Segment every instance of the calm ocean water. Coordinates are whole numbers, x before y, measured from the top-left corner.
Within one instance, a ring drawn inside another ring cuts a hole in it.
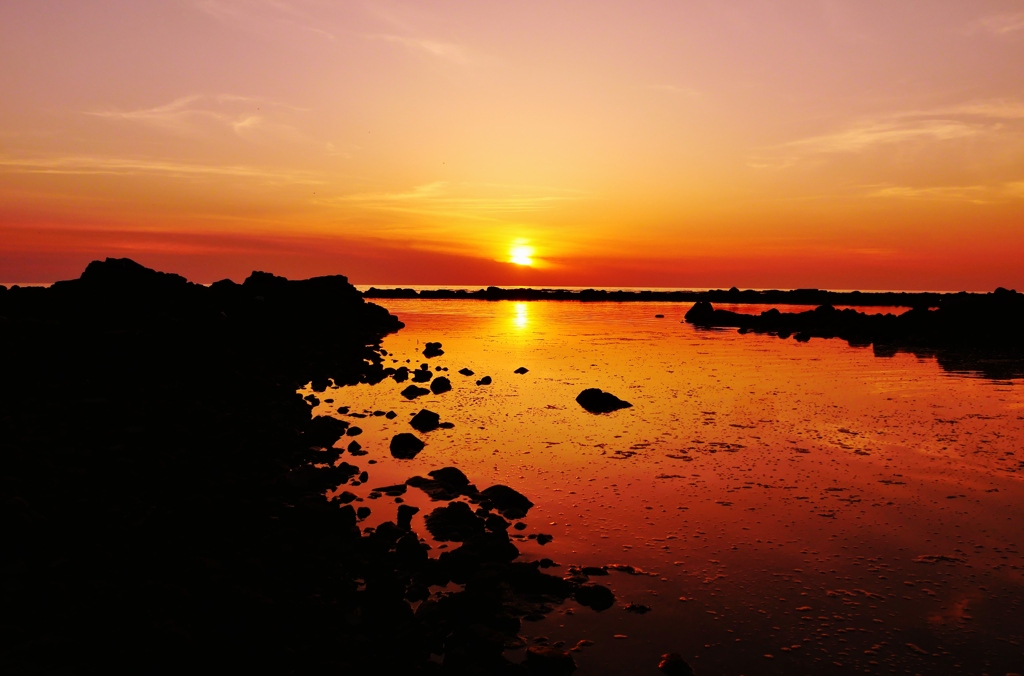
[[[525,558],[549,557],[562,566],[627,563],[643,570],[641,576],[615,572],[596,580],[616,591],[617,606],[599,614],[568,601],[541,621],[523,623],[526,642],[595,642],[574,655],[582,674],[655,673],[659,654],[678,651],[701,674],[887,673],[1006,673],[1024,670],[1023,565],[1020,548],[1024,527],[1024,393],[1021,381],[997,381],[945,372],[934,361],[903,354],[884,359],[840,341],[812,340],[806,343],[728,331],[703,331],[679,322],[690,304],[646,304],[381,300],[407,327],[384,341],[388,363],[447,367],[454,391],[406,402],[399,394],[408,382],[329,389],[315,413],[395,411],[398,417],[347,418],[365,430],[358,440],[368,452],[370,482],[351,488],[373,510],[364,527],[396,518],[393,498],[368,499],[369,487],[393,484],[444,466],[458,466],[479,486],[507,483],[535,501],[518,545]],[[413,461],[390,458],[387,442],[423,407],[456,426],[422,435],[427,447]],[[573,401],[585,387],[601,387],[633,403],[633,408],[595,417]],[[417,521],[438,504],[412,488],[403,499],[422,508]],[[442,341],[445,355],[426,360],[421,353],[426,341]],[[643,616],[625,611],[627,602],[651,606]],[[551,534],[554,541],[540,546],[529,534]],[[481,375],[493,376],[492,386],[475,386]],[[455,373],[465,366],[477,373],[472,379]]]

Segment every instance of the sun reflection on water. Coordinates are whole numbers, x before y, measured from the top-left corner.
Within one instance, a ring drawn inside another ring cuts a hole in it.
[[[527,327],[529,323],[529,314],[527,302],[518,302],[514,304],[514,314],[512,318],[512,324],[517,329],[523,329]]]

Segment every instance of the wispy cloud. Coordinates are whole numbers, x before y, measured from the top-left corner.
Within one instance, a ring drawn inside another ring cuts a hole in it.
[[[0,156],[0,172],[32,174],[83,175],[106,175],[127,176],[154,175],[175,178],[195,179],[210,178],[238,178],[274,184],[290,184],[321,185],[326,182],[320,177],[309,172],[271,169],[242,165],[223,165],[191,163],[157,159],[120,158],[89,156],[71,156],[44,158],[16,158]]]
[[[1024,101],[986,100],[926,109],[908,110],[859,120],[839,130],[792,141],[768,148],[750,158],[749,166],[756,168],[787,168],[809,158],[827,155],[863,153],[883,147],[901,144],[933,144],[975,137],[993,138],[999,135],[1024,135],[1021,125],[1024,120]]]
[[[999,36],[1003,36],[1024,31],[1024,12],[1017,12],[1013,13],[1007,13],[987,15],[971,23],[968,29],[968,33],[976,33],[983,32]]]
[[[468,64],[470,60],[467,50],[462,46],[452,43],[420,38],[407,37],[391,34],[377,34],[366,36],[372,39],[379,40],[400,45],[415,53],[425,55],[450,61],[459,64]]]
[[[111,120],[137,123],[184,135],[200,134],[211,125],[229,130],[240,136],[248,136],[258,131],[295,136],[297,132],[293,126],[271,119],[281,111],[298,112],[302,109],[260,98],[231,95],[208,96],[200,95],[188,95],[159,106],[130,110],[102,110],[86,111],[87,115]]]
[[[320,200],[322,204],[355,206],[368,210],[398,212],[483,220],[494,220],[511,214],[541,211],[558,203],[580,198],[582,193],[572,190],[515,186],[475,185],[453,185],[447,182],[433,182],[416,186],[407,191],[358,193]]]
[[[878,198],[971,203],[980,205],[1002,203],[1024,199],[1024,181],[1005,182],[994,185],[932,186],[917,187],[892,185],[868,186],[865,197]]]
[[[194,5],[197,9],[224,24],[230,26],[268,37],[279,35],[281,27],[294,29],[306,33],[312,33],[332,41],[337,39],[336,35],[322,27],[315,16],[284,0],[195,0]]]

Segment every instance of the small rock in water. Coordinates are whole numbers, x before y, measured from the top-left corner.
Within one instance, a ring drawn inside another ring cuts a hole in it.
[[[409,367],[403,366],[396,370],[392,377],[397,382],[403,382],[407,380],[409,376]]]
[[[400,459],[413,459],[425,446],[424,442],[414,435],[410,433],[399,433],[390,441],[390,450],[393,457]]]
[[[431,358],[443,355],[442,344],[441,342],[427,342],[423,351],[423,355],[428,358]]]
[[[694,676],[694,671],[679,653],[668,653],[663,655],[658,667],[661,671],[670,676]]]
[[[598,612],[606,610],[614,605],[615,599],[613,592],[608,588],[602,585],[594,584],[583,584],[578,587],[575,593],[575,599],[583,606],[589,607]]]
[[[535,645],[527,648],[526,664],[532,673],[555,676],[569,674],[575,671],[577,667],[572,656],[567,652],[557,648],[541,645]]]
[[[484,377],[476,381],[477,386],[485,385],[489,385],[493,382],[490,376],[484,376]]]
[[[655,314],[655,318],[664,318],[664,314]]]
[[[432,478],[446,487],[458,491],[468,487],[470,483],[468,478],[460,469],[453,467],[446,467],[437,470],[433,470],[427,473]]]
[[[361,520],[367,518],[371,513],[371,508],[364,506],[359,506],[356,511],[357,518]]]
[[[537,543],[540,545],[544,545],[554,540],[553,536],[549,534],[539,533],[536,538]]]
[[[433,377],[433,373],[428,369],[419,369],[412,372],[414,382],[426,382],[430,381]]]
[[[418,431],[424,433],[432,431],[438,428],[440,423],[440,419],[437,413],[422,408],[410,421],[410,425]]]
[[[596,414],[607,413],[624,408],[632,407],[630,403],[620,399],[611,393],[603,391],[597,388],[589,388],[584,390],[577,396],[576,400],[586,411]]]
[[[513,519],[523,518],[534,504],[527,498],[517,491],[507,486],[498,484],[481,491],[481,495],[492,503],[496,509],[502,513],[506,518]]]
[[[430,393],[430,390],[415,385],[411,385],[401,391],[401,395],[407,399],[411,400]]]
[[[463,368],[458,371],[461,375],[469,377],[475,375],[474,371],[468,368]]]
[[[347,429],[347,435],[351,437],[357,436],[361,434],[363,430],[357,426],[353,426]]]
[[[389,411],[385,414],[385,418],[389,420],[393,419],[398,416],[397,415],[393,410]]]
[[[630,603],[623,607],[628,612],[639,614],[645,614],[651,611],[651,607],[647,605],[634,603]]]
[[[513,372],[516,374],[524,374],[528,373],[528,369],[524,367],[519,367]]]
[[[446,376],[441,376],[431,381],[430,389],[435,395],[450,391],[452,387],[450,380]]]

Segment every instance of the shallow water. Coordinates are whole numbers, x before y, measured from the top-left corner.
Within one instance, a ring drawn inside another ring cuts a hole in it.
[[[370,482],[348,489],[364,498],[372,487],[393,484],[447,465],[459,466],[479,488],[505,482],[535,501],[522,534],[551,533],[554,541],[542,546],[528,539],[516,543],[526,559],[549,557],[562,565],[632,564],[648,574],[591,578],[614,589],[618,605],[598,615],[570,600],[543,620],[523,623],[522,636],[572,645],[585,638],[595,643],[574,654],[580,674],[656,673],[659,654],[678,651],[701,674],[829,673],[848,670],[864,673],[1003,673],[1024,671],[1024,583],[1020,542],[1024,529],[1024,394],[1021,381],[995,381],[946,373],[932,360],[901,354],[884,359],[838,340],[802,342],[728,331],[699,330],[680,322],[689,304],[657,304],[378,300],[408,325],[384,341],[388,364],[447,366],[454,391],[407,401],[398,394],[410,382],[328,389],[313,414],[332,414],[341,405],[356,413],[395,410],[398,418],[340,416],[365,430],[357,439],[370,455],[342,458],[370,471]],[[428,445],[414,460],[391,459],[387,442],[423,407],[456,426],[419,435]],[[573,401],[585,387],[599,387],[633,403],[633,408],[595,417]],[[373,510],[363,527],[395,519],[394,497],[360,502]],[[412,488],[403,499],[422,508],[413,527],[425,535],[422,517],[437,505]],[[429,360],[420,354],[426,341],[442,341],[445,355]],[[623,610],[626,603],[646,604],[652,611],[640,615]],[[490,387],[473,384],[483,374],[495,379]],[[456,372],[465,366],[477,372],[469,379]]]

